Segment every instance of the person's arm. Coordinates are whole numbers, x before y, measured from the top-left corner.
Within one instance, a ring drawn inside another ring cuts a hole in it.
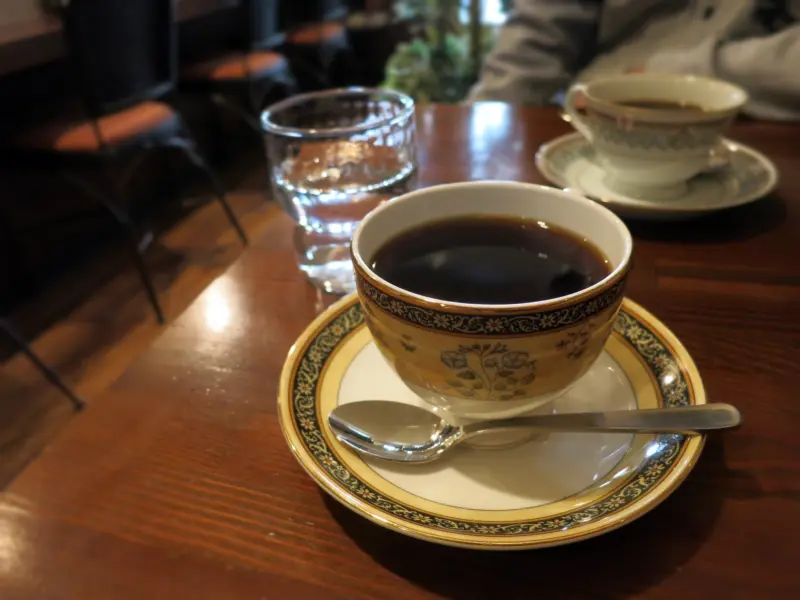
[[[598,0],[515,0],[515,7],[506,24],[501,28],[496,45],[486,60],[480,80],[471,93],[469,100],[494,100],[521,103],[541,104],[547,102],[554,93],[568,85],[580,67],[587,48],[594,45],[601,4]]]
[[[716,76],[738,84],[748,91],[750,99],[744,111],[748,115],[758,118],[781,120],[800,120],[800,22],[772,35],[722,43],[716,54]]]
[[[800,121],[800,0],[786,0],[779,23],[766,23],[752,12],[752,5],[733,3],[719,4],[712,19],[701,19],[703,24],[729,38],[721,42],[710,36],[698,46],[690,47],[679,46],[660,49],[657,55],[647,61],[644,70],[689,73],[716,77],[736,83],[748,91],[750,99],[743,112],[756,118]],[[743,20],[750,23],[748,31],[742,24]]]

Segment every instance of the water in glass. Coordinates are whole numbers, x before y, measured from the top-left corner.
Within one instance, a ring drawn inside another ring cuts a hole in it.
[[[273,190],[283,208],[297,223],[294,240],[299,265],[313,283],[328,292],[343,293],[354,289],[353,274],[349,253],[350,239],[360,220],[377,205],[413,189],[416,175],[416,150],[414,136],[413,103],[409,98],[392,92],[350,89],[308,94],[290,99],[268,109],[262,118],[265,127]]]

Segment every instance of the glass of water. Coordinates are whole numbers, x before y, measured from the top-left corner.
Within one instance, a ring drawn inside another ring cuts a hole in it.
[[[299,265],[313,284],[330,293],[345,293],[354,290],[354,279],[349,252],[350,240],[358,224],[367,213],[379,205],[414,188],[417,174],[414,111],[414,103],[410,97],[392,91],[360,88],[347,88],[298,95],[282,101],[266,109],[261,115],[273,192],[283,208],[296,222],[294,241]]]

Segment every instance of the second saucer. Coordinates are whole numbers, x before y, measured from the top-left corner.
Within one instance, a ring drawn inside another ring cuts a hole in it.
[[[723,140],[730,153],[730,162],[726,168],[698,176],[690,180],[685,193],[668,201],[654,201],[621,193],[606,185],[606,175],[596,158],[595,153],[588,141],[580,133],[571,133],[560,137],[541,146],[536,156],[536,165],[541,174],[552,183],[561,187],[569,188],[601,203],[622,217],[655,220],[671,220],[695,218],[709,213],[750,203],[766,195],[776,187],[778,179],[777,169],[767,157],[753,149],[742,144],[728,140]]]

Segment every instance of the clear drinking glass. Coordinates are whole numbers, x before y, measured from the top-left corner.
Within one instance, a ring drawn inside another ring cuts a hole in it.
[[[315,285],[330,293],[345,293],[355,289],[349,250],[351,237],[361,219],[376,206],[414,188],[417,174],[414,111],[414,100],[402,94],[378,89],[348,88],[299,95],[274,104],[261,114],[273,192],[283,208],[297,223],[294,239],[299,267]]]

